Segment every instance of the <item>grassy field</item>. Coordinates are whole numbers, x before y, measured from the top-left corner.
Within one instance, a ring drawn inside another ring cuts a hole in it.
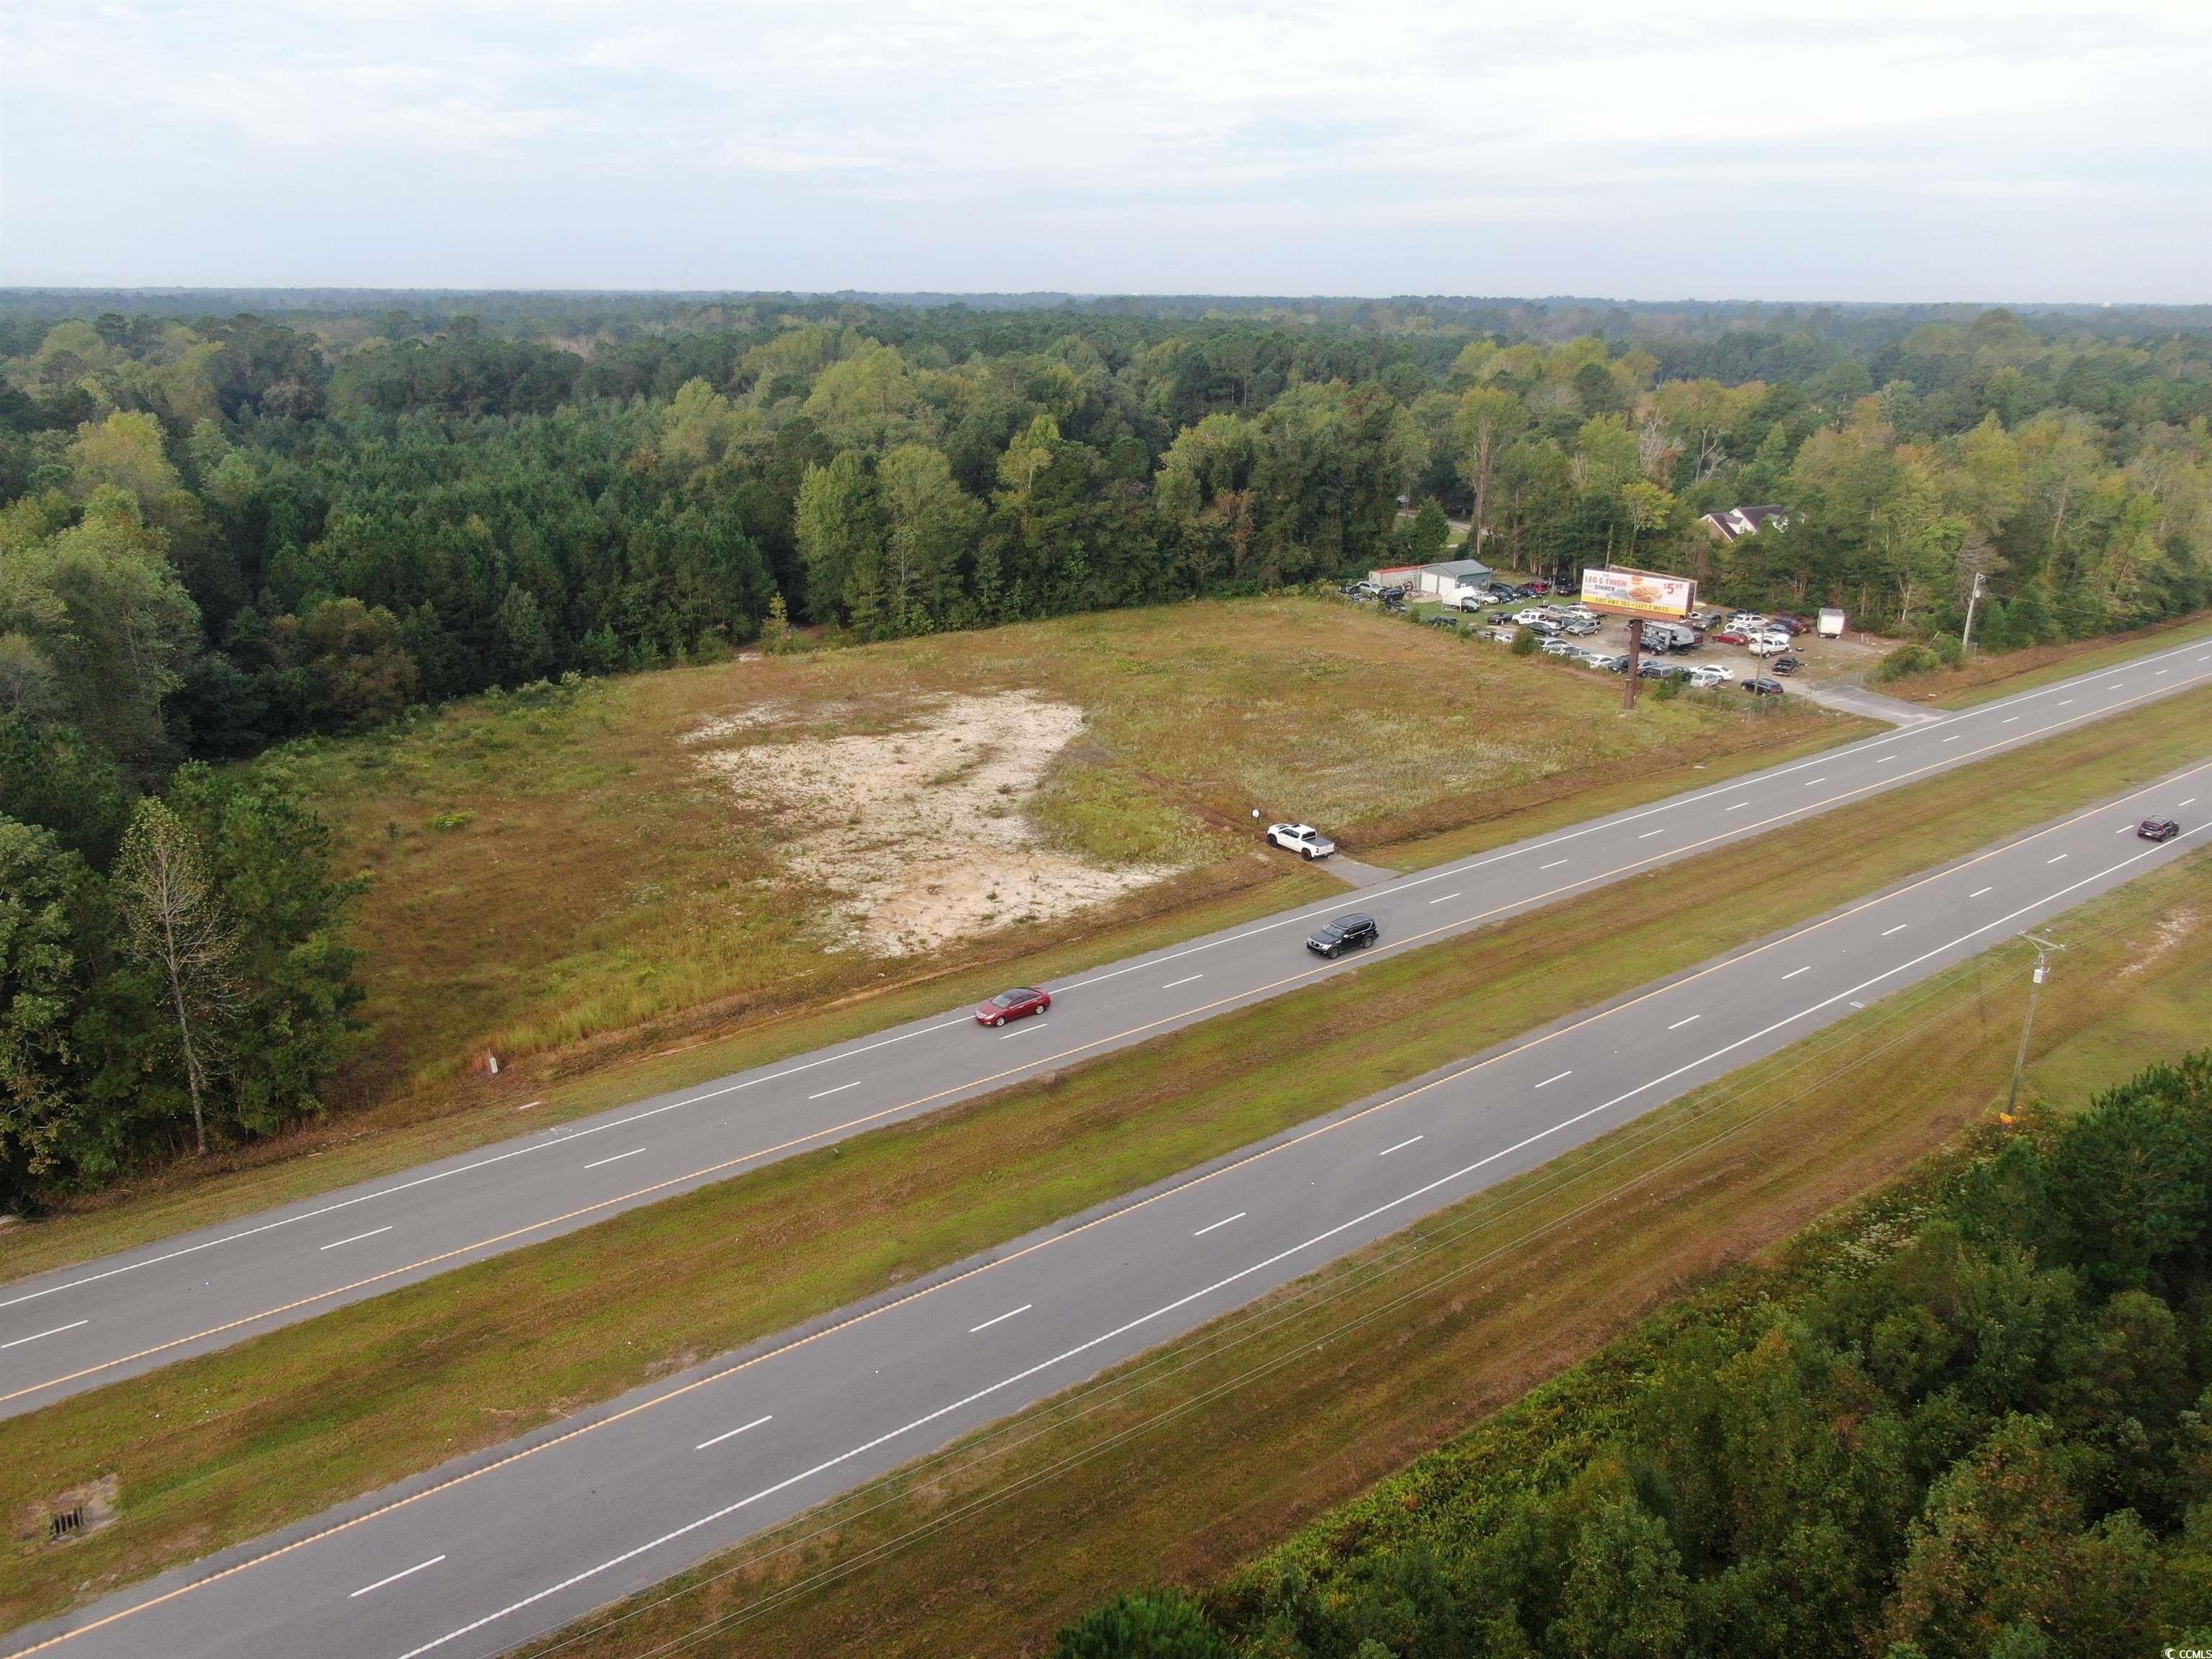
[[[651,1655],[1035,1654],[1058,1626],[1120,1588],[1164,1581],[1216,1583],[1436,1446],[1454,1438],[1704,1284],[1756,1298],[1774,1246],[1842,1204],[1903,1176],[2002,1101],[2025,1002],[2027,951],[2016,944],[1990,953],[1236,1314],[530,1648],[541,1659],[643,1659]],[[2212,865],[2203,853],[2071,914],[2058,929],[2072,948],[2039,1002],[2030,1087],[2075,1101],[2212,1029]],[[1516,1440],[1532,1458],[1562,1434],[1572,1395],[1547,1389],[1514,1413]],[[1329,1522],[1307,1548],[1358,1547],[1363,1507]],[[1877,1243],[1886,1218],[1875,1209],[1859,1231]],[[1419,1504],[1419,1485],[1407,1482],[1396,1501]],[[2160,1047],[2130,1046],[2154,1030]]]
[[[653,674],[469,704],[398,732],[294,750],[263,763],[288,770],[343,832],[342,866],[377,873],[362,920],[380,1042],[338,1112],[258,1147],[183,1164],[9,1231],[1,1278],[17,1277],[439,1158],[515,1132],[515,1108],[534,1102],[533,1126],[697,1082],[986,995],[1003,982],[1040,981],[1320,897],[1341,884],[1255,847],[1248,818],[1201,843],[1216,855],[1163,882],[1074,917],[994,931],[927,961],[820,951],[799,931],[760,944],[752,911],[781,915],[805,895],[759,887],[749,875],[763,852],[683,735],[738,707],[800,708],[1022,681],[1093,699],[1094,728],[1063,769],[1092,775],[1091,800],[1147,772],[1136,797],[1158,822],[1213,823],[1248,776],[1279,793],[1297,787],[1305,724],[1358,733],[1382,720],[1377,703],[1402,696],[1410,712],[1388,741],[1406,798],[1389,814],[1370,807],[1361,850],[1407,868],[1675,793],[1863,734],[1870,726],[1802,708],[1783,720],[1653,701],[1624,722],[1595,679],[1317,600],[1285,599],[1133,612],[881,647]],[[1297,677],[1279,720],[1225,745],[1204,700],[1244,698],[1270,654],[1357,669]],[[1449,704],[1510,725],[1540,757],[1462,788],[1441,750],[1466,744],[1469,720]],[[694,946],[718,927],[742,959],[722,981]],[[499,1079],[455,1075],[455,1059],[491,1048],[507,1061]],[[556,1006],[580,1036],[532,1053]],[[1090,630],[1107,635],[1098,650],[1071,649]],[[1348,773],[1331,786],[1353,811]]]
[[[1935,670],[1880,684],[1875,689],[1906,700],[1949,708],[1962,708],[2196,640],[2212,637],[2212,616],[2200,615],[2129,634],[1979,656],[1960,668]]]
[[[1009,795],[1051,848],[1108,869],[1136,861],[1184,870],[1183,884],[1143,888],[1105,908],[1107,924],[1266,877],[1253,856],[1252,809],[1319,822],[1355,849],[1568,793],[1626,761],[1673,764],[1792,741],[1819,724],[1813,710],[1773,720],[1677,702],[1616,718],[1616,688],[1322,600],[1289,597],[1131,611],[860,648],[738,661],[472,702],[386,733],[295,748],[264,763],[285,770],[341,832],[341,864],[375,876],[362,918],[379,1050],[362,1076],[373,1091],[406,1079],[453,1079],[473,1054],[531,1054],[700,1010],[719,1023],[851,992],[914,970],[913,962],[833,947],[823,918],[835,893],[787,868],[793,820],[741,792],[752,763],[825,729],[889,752],[924,723],[933,700],[1027,692],[1080,710],[1084,723],[1025,800]],[[860,782],[852,750],[825,751],[823,795],[833,802]],[[1065,938],[1101,924],[1096,914],[1060,924]]]
[[[19,1622],[324,1508],[335,1502],[883,1290],[1745,942],[1998,836],[2165,772],[2212,721],[2212,692],[2199,692],[1639,878],[1635,919],[1623,924],[1618,895],[1601,891],[1476,933],[1373,962],[1358,971],[1052,1077],[782,1164],[0,1425],[0,1452],[16,1503],[111,1474],[120,1482],[115,1522],[60,1549],[11,1539],[0,1620]]]

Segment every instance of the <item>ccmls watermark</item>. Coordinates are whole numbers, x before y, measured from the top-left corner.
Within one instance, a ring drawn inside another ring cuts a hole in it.
[[[2212,1645],[2169,1645],[2163,1646],[2161,1650],[2162,1659],[2212,1659]]]

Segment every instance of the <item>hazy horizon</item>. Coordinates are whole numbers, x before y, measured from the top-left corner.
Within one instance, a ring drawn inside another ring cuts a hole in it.
[[[1778,17],[1693,5],[1661,17],[1608,0],[1535,22],[1474,21],[1422,8],[1122,5],[1054,9],[839,4],[793,15],[761,7],[13,6],[0,15],[0,277],[10,287],[1213,295],[1609,297],[1648,302],[2185,304],[2212,301],[2212,140],[2200,107],[2212,74],[2212,31],[2203,9],[2136,2],[2094,16],[2057,4],[1807,5]]]

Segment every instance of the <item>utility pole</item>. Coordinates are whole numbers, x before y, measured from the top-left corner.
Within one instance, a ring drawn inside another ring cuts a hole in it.
[[[1972,630],[1977,602],[1983,591],[1985,576],[1985,573],[1977,572],[1974,575],[1961,640],[1962,656],[1970,652]]]
[[[2008,1115],[2015,1109],[2021,1087],[2025,1061],[2029,1044],[2040,986],[2045,981],[2049,956],[2067,947],[2032,934],[2023,936],[2037,948],[2037,958],[2032,981],[2030,995],[2021,1036],[2016,1054],[2007,1109]]]

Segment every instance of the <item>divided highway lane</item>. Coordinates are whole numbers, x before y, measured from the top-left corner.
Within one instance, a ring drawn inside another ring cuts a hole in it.
[[[702,1185],[1183,1026],[1357,965],[1322,963],[1300,948],[1314,921],[1355,907],[1379,916],[1386,951],[1431,941],[2212,681],[2212,641],[2203,641],[1465,860],[1354,895],[1145,955],[1056,986],[1051,1012],[991,1032],[955,1012],[114,1256],[0,1285],[0,1415],[10,1415]]]
[[[1042,1231],[804,1334],[652,1386],[508,1448],[437,1471],[300,1528],[131,1590],[23,1637],[12,1650],[86,1659],[316,1655],[322,1659],[480,1659],[530,1638],[1198,1326],[1413,1221],[1569,1149],[2212,841],[2203,824],[2161,846],[2133,836],[2135,821],[2160,802],[2212,790],[2212,761],[2172,780],[1988,850],[1494,1052],[1358,1104],[1104,1212]]]

